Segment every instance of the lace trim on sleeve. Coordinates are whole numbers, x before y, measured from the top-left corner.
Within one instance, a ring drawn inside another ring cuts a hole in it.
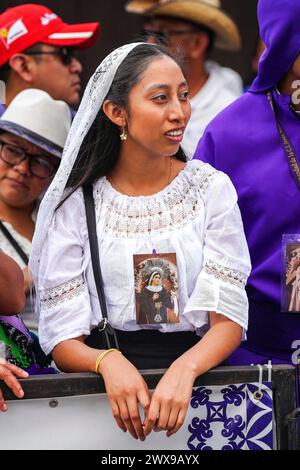
[[[58,286],[54,288],[42,290],[40,298],[42,310],[54,308],[60,304],[71,300],[83,294],[83,293],[88,290],[82,275],[78,277]]]
[[[205,271],[210,275],[221,281],[234,285],[242,289],[244,289],[246,285],[247,281],[247,276],[241,272],[237,270],[225,267],[211,260],[207,260],[204,267]]]

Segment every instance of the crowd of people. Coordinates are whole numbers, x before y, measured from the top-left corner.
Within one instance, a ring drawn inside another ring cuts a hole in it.
[[[116,425],[142,441],[154,430],[165,431],[168,437],[177,432],[184,422],[195,378],[219,364],[292,363],[292,343],[300,337],[299,315],[282,311],[282,284],[288,275],[281,260],[283,236],[300,234],[297,199],[300,186],[299,102],[295,101],[295,84],[300,78],[300,35],[298,25],[300,6],[289,0],[258,0],[260,34],[257,76],[245,93],[239,74],[210,60],[214,47],[235,51],[242,47],[238,28],[216,0],[128,0],[126,12],[143,16],[144,42],[134,42],[115,49],[102,61],[91,78],[80,102],[80,77],[82,69],[75,50],[90,47],[98,40],[99,23],[69,25],[41,4],[13,7],[0,14],[0,79],[6,83],[6,101],[0,109],[0,341],[0,377],[20,399],[24,394],[18,380],[34,373],[91,372],[102,375]],[[166,372],[151,395],[139,370],[165,368]],[[10,346],[20,330],[30,346],[25,350],[16,344],[25,357],[14,356]],[[0,391],[0,412],[8,409]]]

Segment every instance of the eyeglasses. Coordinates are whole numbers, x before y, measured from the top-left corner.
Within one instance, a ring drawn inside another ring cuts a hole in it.
[[[166,44],[171,36],[177,36],[189,34],[194,34],[200,31],[196,29],[173,30],[164,30],[166,31],[158,30],[154,30],[142,29],[141,33],[143,37],[147,38],[152,37],[150,36],[155,37],[158,41],[163,43]]]
[[[7,164],[11,166],[15,166],[18,165],[26,159],[28,159],[29,170],[32,175],[38,177],[36,178],[44,179],[48,178],[53,175],[56,171],[58,167],[51,163],[46,157],[38,156],[27,153],[24,149],[3,141],[4,140],[0,140],[0,159]]]
[[[67,66],[71,64],[74,59],[78,60],[78,58],[77,51],[72,48],[66,47],[61,47],[57,49],[52,51],[39,51],[27,52],[24,54],[29,55],[57,55],[61,60],[63,64]]]

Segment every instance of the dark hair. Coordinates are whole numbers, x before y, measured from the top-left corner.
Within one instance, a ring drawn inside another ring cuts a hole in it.
[[[100,177],[108,174],[115,166],[118,158],[121,144],[119,127],[110,121],[101,109],[93,123],[82,144],[73,168],[67,183],[67,187],[72,188],[72,193],[80,186],[92,183]],[[138,82],[141,76],[151,61],[160,56],[166,55],[177,61],[166,49],[160,46],[143,44],[134,48],[128,55],[119,67],[113,81],[110,89],[105,99],[109,99],[117,105],[126,109],[130,115],[128,99],[129,94],[132,89]],[[175,156],[179,160],[186,162],[187,160],[181,147]]]
[[[9,79],[11,70],[9,66],[7,65],[9,64],[4,64],[4,65],[0,67],[0,81],[4,82],[6,85]]]

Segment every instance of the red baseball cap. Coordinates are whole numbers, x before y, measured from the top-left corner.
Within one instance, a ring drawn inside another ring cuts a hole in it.
[[[75,24],[72,25],[64,23],[55,13],[46,7],[36,4],[25,4],[20,6],[7,9],[4,13],[0,14],[0,66],[4,64],[15,54],[23,51],[38,43],[42,43],[55,46],[66,46],[80,48],[84,48],[92,46],[97,40],[99,35],[100,26],[99,22]]]

